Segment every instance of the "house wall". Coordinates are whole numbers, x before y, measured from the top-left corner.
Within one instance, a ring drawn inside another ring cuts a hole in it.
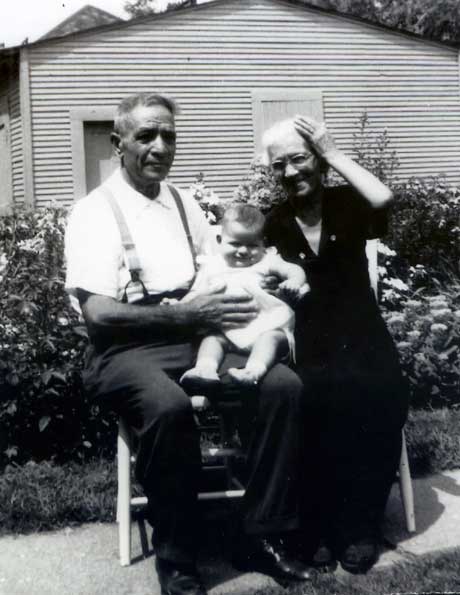
[[[11,84],[9,100],[10,114],[11,144],[12,177],[13,181],[13,196],[15,204],[22,204],[24,201],[24,171],[23,148],[23,138],[21,121],[19,81],[16,77]]]
[[[349,151],[358,117],[366,110],[376,130],[386,129],[401,160],[400,177],[444,173],[452,183],[460,184],[460,116],[458,52],[448,47],[426,42],[343,18],[268,0],[234,0],[174,13],[162,18],[143,20],[129,26],[79,35],[59,41],[43,43],[30,48],[29,58],[34,162],[34,185],[37,205],[44,204],[53,198],[68,203],[73,199],[73,188],[69,109],[79,107],[114,107],[123,96],[133,92],[155,90],[173,95],[183,107],[177,121],[179,142],[171,180],[187,186],[201,170],[209,186],[226,196],[230,195],[246,171],[254,152],[251,91],[267,88],[320,90],[323,94],[325,120],[342,148]]]
[[[23,150],[22,145],[22,132],[20,106],[19,83],[18,74],[12,66],[8,76],[3,78],[0,84],[0,101],[6,108],[8,112],[9,136],[11,169],[12,187],[12,196],[15,204],[21,204],[24,200]]]

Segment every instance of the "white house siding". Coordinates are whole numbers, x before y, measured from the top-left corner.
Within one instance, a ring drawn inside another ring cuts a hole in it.
[[[13,199],[16,204],[20,204],[24,202],[24,177],[23,156],[22,129],[20,107],[19,82],[16,78],[11,86],[9,98],[10,120],[11,148],[11,163],[12,171]]]
[[[5,78],[0,84],[0,101],[2,101],[8,112],[9,122],[9,133],[10,153],[11,167],[12,189],[13,200],[15,204],[21,204],[24,199],[23,155],[22,146],[22,133],[20,109],[19,84],[17,77],[12,74],[9,78]]]
[[[376,130],[386,128],[401,160],[400,177],[444,173],[452,183],[460,183],[460,113],[458,52],[452,48],[422,41],[350,20],[269,0],[233,0],[175,13],[162,18],[143,20],[130,25],[38,45],[30,48],[30,81],[36,203],[40,205],[54,198],[67,202],[73,198],[69,108],[80,106],[115,106],[122,97],[132,92],[155,90],[173,95],[183,107],[178,120],[178,152],[170,179],[186,186],[202,170],[208,185],[228,197],[246,172],[254,151],[251,105],[251,91],[257,89],[315,89],[323,91],[325,119],[343,148],[349,151],[356,122],[365,109]]]

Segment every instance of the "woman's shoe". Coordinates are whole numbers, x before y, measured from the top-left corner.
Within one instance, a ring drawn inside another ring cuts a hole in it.
[[[369,571],[377,561],[379,555],[377,541],[373,538],[363,538],[348,545],[342,552],[339,558],[342,568],[347,571],[353,574],[363,574]]]
[[[332,572],[336,570],[338,563],[335,555],[332,549],[326,541],[321,540],[315,552],[311,558],[310,561],[311,566],[316,569],[325,572]]]

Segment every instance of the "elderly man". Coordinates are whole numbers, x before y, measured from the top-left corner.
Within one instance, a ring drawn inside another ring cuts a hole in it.
[[[176,105],[172,100],[156,94],[139,94],[124,99],[118,107],[112,141],[122,166],[107,181],[75,205],[66,231],[67,289],[77,299],[89,331],[90,341],[84,372],[85,385],[96,400],[124,417],[138,440],[136,475],[148,498],[148,518],[154,528],[153,543],[156,556],[156,567],[163,595],[206,593],[196,569],[197,529],[197,482],[200,470],[199,437],[194,423],[190,399],[178,382],[183,372],[194,364],[194,340],[199,332],[224,329],[249,322],[256,314],[252,299],[224,297],[222,291],[196,295],[184,304],[180,301],[193,282],[195,257],[213,248],[213,235],[199,206],[186,193],[164,183],[174,159],[176,143],[175,124]],[[280,363],[268,372],[260,384],[242,394],[246,426],[252,428],[247,452],[248,482],[242,509],[242,533],[233,563],[240,569],[262,571],[279,579],[305,580],[309,576],[302,564],[291,559],[282,549],[282,536],[298,528],[299,427],[302,384],[296,375]],[[225,373],[228,368],[244,365],[244,357],[230,354],[221,366],[222,396],[238,389]]]

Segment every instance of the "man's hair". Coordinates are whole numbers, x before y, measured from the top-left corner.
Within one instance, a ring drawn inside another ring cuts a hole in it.
[[[221,221],[222,228],[225,229],[227,225],[233,222],[236,222],[240,224],[249,231],[256,233],[262,233],[265,223],[265,216],[255,207],[251,205],[237,203],[232,205],[227,209],[225,211]]]
[[[164,106],[174,117],[179,111],[179,105],[172,99],[163,95],[155,93],[137,93],[124,98],[117,107],[114,124],[114,131],[121,136],[127,133],[132,125],[131,113],[139,106],[145,107],[158,106]]]

